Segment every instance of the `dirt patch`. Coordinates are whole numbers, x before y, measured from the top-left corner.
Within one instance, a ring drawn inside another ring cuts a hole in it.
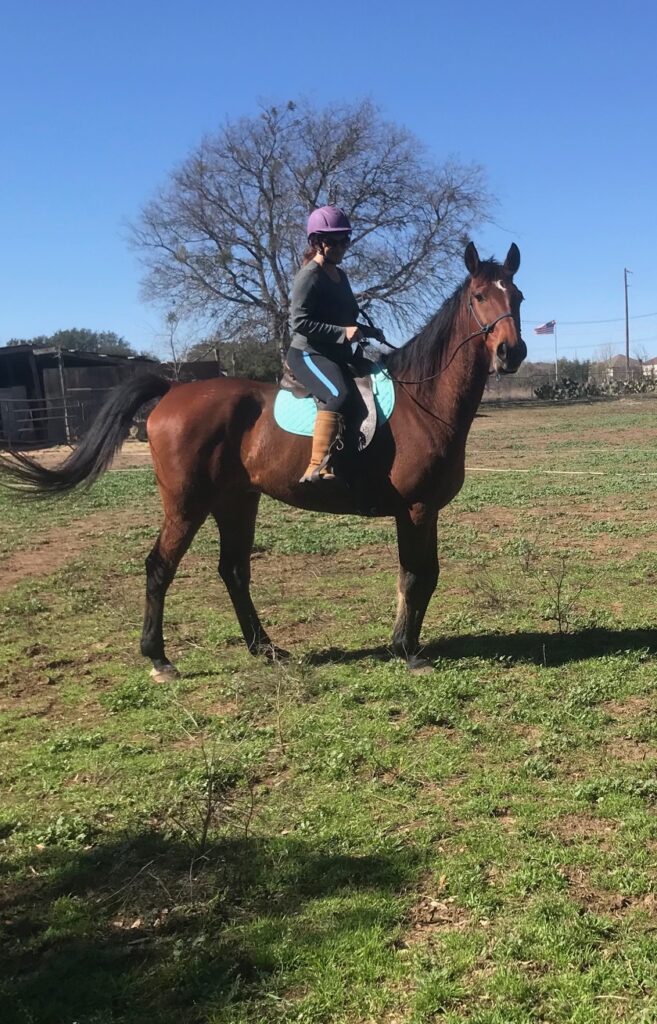
[[[471,915],[457,904],[454,897],[445,897],[441,899],[439,895],[422,894],[410,911],[406,919],[406,926],[397,943],[398,948],[408,948],[421,944],[427,944],[440,935],[452,931],[463,931],[472,924]]]
[[[603,452],[615,460],[615,473],[626,472],[622,453],[642,451],[648,455],[657,449],[657,427],[647,428],[644,423],[633,423],[630,418],[655,408],[655,398],[642,398],[636,401],[622,400],[609,403],[576,406],[565,405],[486,409],[483,414],[475,418],[468,442],[467,453],[467,469],[471,472],[477,468],[512,471],[520,469],[532,470],[536,478],[543,473],[576,470],[584,474],[591,469],[608,474],[613,470],[590,464],[587,458]],[[649,471],[655,467],[647,461],[642,469]]]
[[[598,818],[592,815],[572,813],[551,821],[547,824],[546,830],[557,838],[565,845],[572,845],[583,840],[595,841],[603,847],[617,831],[619,826],[617,822],[607,819]]]
[[[637,740],[630,737],[617,737],[606,746],[605,750],[607,757],[628,764],[638,764],[648,761],[654,761],[657,757],[657,752],[654,744]]]
[[[655,710],[655,698],[640,696],[635,697],[629,697],[623,701],[607,701],[602,704],[602,708],[613,720],[622,721],[637,719]]]
[[[85,516],[83,520],[84,529],[76,529],[74,524],[54,527],[34,540],[31,548],[14,552],[0,565],[0,594],[26,579],[49,575],[77,557],[85,550],[93,545],[97,538],[118,529],[144,524],[143,511],[132,513],[123,509],[112,512],[105,510]]]
[[[544,734],[544,730],[540,727],[524,723],[511,724],[510,729],[513,734],[525,740],[530,748],[535,748],[542,741]]]
[[[144,468],[152,465],[149,444],[132,439],[126,441],[112,463],[112,469]],[[49,468],[55,467],[66,459],[74,449],[65,445],[61,445],[42,449],[29,450],[24,453],[41,464]]]
[[[537,502],[531,507],[523,508],[524,535],[529,545],[528,556],[518,555],[517,564],[522,567],[526,557],[531,567],[548,557],[544,549],[547,537],[551,537],[557,531],[568,536],[568,549],[585,550],[591,554],[607,556],[612,548],[620,548],[624,562],[644,553],[657,551],[657,532],[654,528],[654,514],[651,509],[624,507],[612,498],[602,499],[595,504],[571,501],[566,509],[560,506]],[[448,516],[450,525],[469,526],[478,531],[477,546],[485,550],[497,550],[503,544],[509,528],[518,512],[510,507],[488,504],[485,508],[469,511],[452,510],[443,512],[443,521]],[[588,526],[594,528],[597,523],[614,523],[613,529],[585,532]],[[623,528],[637,530],[636,536],[628,536]],[[531,547],[536,549],[532,555]]]
[[[31,661],[26,665],[15,664],[10,667],[0,687],[0,712],[18,713],[17,718],[46,717],[50,720],[62,721],[74,717],[80,723],[89,713],[97,715],[97,702],[90,689],[89,701],[83,705],[65,706],[60,701],[59,686],[66,678],[69,672],[73,673],[77,681],[83,683],[93,675],[93,692],[106,687],[98,676],[98,666],[116,659],[116,653],[112,654],[112,643],[105,640],[93,643],[86,651],[75,658],[53,658],[47,647],[36,643],[23,652]],[[105,685],[114,685],[110,681]]]
[[[657,427],[647,431],[643,425],[632,426],[621,420],[629,414],[640,413],[647,409],[654,410],[657,399],[651,396],[642,396],[636,399],[628,398],[607,402],[575,405],[559,404],[548,406],[538,404],[490,408],[485,405],[475,419],[470,435],[471,443],[488,442],[496,451],[499,445],[515,449],[515,438],[521,439],[524,448],[543,448],[547,436],[553,441],[571,441],[584,445],[594,442],[603,442],[613,448],[634,445],[641,448],[648,447],[657,437]],[[619,427],[598,425],[601,416],[609,421],[618,417],[620,423]],[[563,429],[566,424],[573,429]]]
[[[569,866],[563,869],[563,874],[568,882],[569,896],[588,911],[620,918],[629,912],[642,912],[652,917],[657,917],[657,897],[653,892],[643,896],[633,897],[627,896],[621,893],[604,891],[596,888],[591,884],[587,874],[583,869],[578,867]]]

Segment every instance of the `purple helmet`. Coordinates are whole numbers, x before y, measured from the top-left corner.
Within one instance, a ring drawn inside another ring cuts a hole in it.
[[[315,233],[324,233],[351,232],[352,228],[348,218],[344,212],[336,206],[332,205],[327,205],[314,210],[309,216],[307,224],[307,233],[308,237]]]

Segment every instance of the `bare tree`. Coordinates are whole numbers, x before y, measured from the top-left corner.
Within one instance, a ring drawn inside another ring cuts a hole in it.
[[[615,347],[613,343],[609,342],[600,345],[595,351],[593,359],[595,363],[603,363],[608,364],[617,352],[617,347]]]
[[[394,321],[414,327],[453,284],[465,242],[474,227],[485,219],[493,201],[485,188],[482,168],[451,161],[438,166],[429,158],[421,142],[406,129],[386,121],[369,100],[317,110],[306,101],[262,108],[259,116],[225,124],[217,134],[206,137],[143,210],[131,236],[145,266],[144,293],[147,299],[175,307],[179,315],[200,318],[226,340],[248,337],[277,341],[282,351],[290,344],[288,320],[291,282],[305,244],[305,222],[310,210],[331,201],[345,208],[355,228],[347,266],[359,303],[384,323]]]

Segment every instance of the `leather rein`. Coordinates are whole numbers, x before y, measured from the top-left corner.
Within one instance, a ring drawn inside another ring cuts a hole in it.
[[[472,303],[472,297],[469,295],[468,306],[468,311],[477,324],[479,329],[466,337],[459,343],[458,349],[474,338],[483,334],[485,338],[492,333],[498,323],[502,320],[508,318],[513,319],[513,314],[509,311],[502,314],[489,323],[484,324],[480,321],[475,312]],[[419,384],[427,382],[436,378],[442,374],[443,370],[442,368],[435,373],[427,377],[416,380],[404,380],[390,376],[393,381],[400,384]]]

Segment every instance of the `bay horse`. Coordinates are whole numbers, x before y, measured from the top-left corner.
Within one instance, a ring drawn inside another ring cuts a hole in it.
[[[164,512],[163,526],[146,562],[146,605],[140,652],[152,661],[152,677],[160,683],[175,678],[178,671],[165,655],[163,620],[165,594],[195,534],[210,514],[217,523],[220,543],[219,574],[226,587],[249,651],[275,659],[286,654],[274,645],[260,621],[250,595],[250,562],[260,495],[265,494],[295,507],[339,514],[362,514],[362,490],[325,483],[302,484],[298,481],[308,462],[311,439],[282,431],[273,418],[277,385],[227,377],[176,385],[152,374],[125,382],[113,392],[84,439],[59,467],[47,469],[20,452],[3,460],[3,469],[39,495],[62,493],[94,480],[105,471],[127,436],[133,416],[145,402],[160,399],[147,421],[148,437]],[[392,653],[406,659],[410,668],[420,668],[419,635],[427,606],[438,582],[437,513],[457,495],[464,481],[466,439],[490,373],[515,373],[528,352],[520,330],[521,294],[512,280],[521,262],[518,247],[512,243],[504,263],[480,259],[472,241],[465,248],[464,261],[469,275],[415,338],[382,361],[395,383],[396,401],[390,420],[378,428],[368,448],[350,457],[349,469],[366,488],[369,514],[395,517],[399,554],[398,603],[392,638]]]

